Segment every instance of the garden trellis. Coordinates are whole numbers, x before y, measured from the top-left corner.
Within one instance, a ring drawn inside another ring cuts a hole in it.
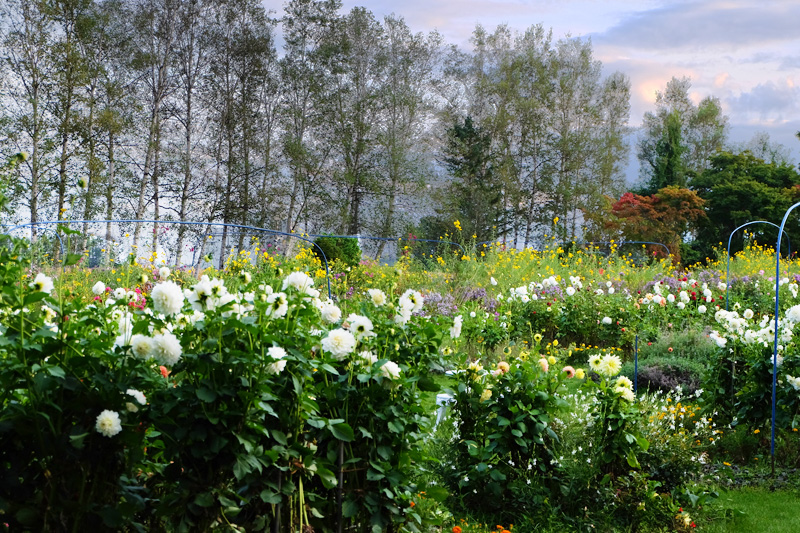
[[[775,298],[774,335],[772,379],[771,427],[770,449],[772,466],[772,475],[775,476],[775,433],[776,411],[777,364],[778,338],[779,305],[780,301],[779,289],[780,285],[780,246],[785,226],[789,216],[794,209],[800,206],[800,202],[791,206],[785,213],[780,226],[776,244]]]
[[[142,223],[165,224],[173,224],[193,226],[217,227],[218,226],[251,231],[300,239],[311,244],[319,250],[322,259],[325,266],[328,296],[331,299],[330,280],[328,262],[323,250],[312,240],[296,234],[269,229],[243,225],[207,222],[171,221],[141,220],[137,219],[114,219],[112,220],[81,220],[59,221],[47,221],[22,224],[10,227],[5,233],[9,235],[14,231],[23,228],[31,228],[40,226],[57,225],[101,223],[105,224],[110,223]]]
[[[11,226],[4,232],[9,235],[14,231],[26,228],[31,228],[43,226],[78,224],[130,224],[134,223],[171,224],[193,226],[229,228],[249,232],[273,235],[299,239],[314,246],[319,253],[325,267],[328,295],[331,299],[330,274],[328,260],[322,248],[311,239],[322,237],[341,239],[362,239],[389,242],[402,242],[403,238],[353,235],[297,234],[270,229],[244,225],[208,222],[172,221],[161,221],[138,219],[115,219],[111,220],[85,220],[47,221]],[[459,249],[463,255],[466,252],[461,244],[451,241],[440,239],[424,239],[411,237],[405,240],[409,242],[424,242],[450,245]],[[59,240],[61,255],[64,256],[64,245],[57,229],[50,229]],[[219,234],[203,232],[200,238],[211,237]],[[192,264],[195,263],[197,245],[193,250]],[[228,233],[228,236],[236,236],[236,234]]]
[[[748,226],[761,223],[762,224],[768,224],[780,229],[779,225],[766,221],[752,221],[741,225],[732,231],[729,236],[727,248],[727,253],[726,257],[727,261],[726,290],[726,312],[729,308],[729,290],[731,285],[730,276],[730,256],[731,258],[730,249],[733,235],[739,230]],[[789,236],[786,234],[787,241],[788,255],[791,256],[791,248]]]

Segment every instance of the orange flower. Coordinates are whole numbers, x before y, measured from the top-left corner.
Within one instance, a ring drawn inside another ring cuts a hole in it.
[[[414,501],[411,501],[410,503],[410,507],[412,508],[416,505]]]
[[[452,533],[462,533],[462,528],[458,526],[454,526],[452,529]]]

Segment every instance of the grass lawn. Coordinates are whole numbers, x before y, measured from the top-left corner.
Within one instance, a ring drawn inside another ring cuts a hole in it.
[[[793,490],[786,490],[773,492],[767,489],[759,488],[743,488],[720,492],[720,498],[714,503],[726,510],[726,514],[733,517],[726,520],[721,520],[701,525],[699,530],[710,532],[789,533],[800,533],[800,493]]]

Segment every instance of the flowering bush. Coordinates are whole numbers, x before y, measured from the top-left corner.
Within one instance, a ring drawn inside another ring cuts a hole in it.
[[[649,443],[640,433],[642,415],[639,407],[635,402],[631,381],[625,376],[616,377],[621,368],[621,361],[617,355],[608,354],[602,355],[594,355],[589,360],[589,367],[600,377],[598,381],[590,380],[586,382],[596,389],[597,409],[593,425],[596,436],[594,445],[598,466],[603,474],[617,475],[627,472],[628,468],[640,468],[637,453],[648,450]]]
[[[774,362],[775,318],[766,314],[758,316],[751,309],[726,311],[720,310],[714,316],[720,331],[714,330],[709,335],[720,348],[716,356],[712,359],[702,387],[708,394],[704,399],[710,407],[726,413],[731,423],[745,423],[759,427],[768,424],[771,417],[773,364],[777,365],[777,395],[776,426],[782,429],[800,427],[800,385],[793,376],[800,375],[800,357],[794,337],[800,323],[800,304],[787,308],[778,321],[778,335],[777,357]]]
[[[8,247],[0,248],[0,394],[0,509],[12,528],[35,530],[78,528],[103,523],[110,527],[129,521],[145,507],[145,499],[133,479],[143,456],[148,413],[147,398],[166,386],[151,363],[126,352],[115,340],[123,332],[129,333],[133,315],[126,310],[126,300],[107,305],[85,307],[76,305],[55,290],[53,279],[40,272],[30,284],[20,283],[29,264],[26,260],[27,246],[21,241],[7,241]]]
[[[255,530],[318,527],[338,521],[387,527],[392,523],[420,523],[420,516],[403,503],[412,500],[411,465],[422,459],[416,449],[430,418],[419,406],[419,391],[437,388],[428,375],[446,331],[455,337],[460,327],[451,320],[435,324],[412,314],[424,305],[421,293],[409,290],[395,303],[374,291],[358,312],[344,318],[333,301],[322,302],[310,276],[293,271],[276,288],[242,276],[241,291],[231,292],[223,280],[206,276],[185,288],[164,279],[153,286],[143,310],[128,304],[140,294],[122,289],[92,288],[99,299],[87,306],[79,300],[65,299],[53,279],[43,273],[23,284],[25,245],[16,241],[13,248],[0,250],[0,276],[3,310],[0,314],[0,383],[3,392],[0,431],[0,509],[14,527],[30,529],[71,529],[101,523],[112,529],[134,525],[143,529],[207,530],[222,521],[237,529]]]
[[[459,372],[453,407],[456,428],[442,471],[451,491],[460,496],[468,507],[502,514],[510,510],[531,512],[544,502],[559,483],[559,464],[554,451],[558,437],[552,426],[554,416],[567,405],[559,394],[570,374],[554,365],[551,370],[548,359],[532,357],[525,361],[497,363],[495,370],[488,371],[475,361]]]

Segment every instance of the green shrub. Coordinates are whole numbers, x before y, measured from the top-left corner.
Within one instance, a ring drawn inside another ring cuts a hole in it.
[[[667,357],[685,359],[702,362],[710,361],[717,352],[718,348],[714,341],[709,338],[706,331],[695,329],[690,329],[674,331],[670,329],[666,331],[660,331],[658,336],[651,341],[647,342],[640,337],[639,344],[639,361],[648,360],[654,357],[662,358]]]
[[[335,260],[350,267],[358,265],[361,259],[362,253],[357,239],[353,238],[337,238],[330,236],[323,236],[317,238],[314,242],[320,248],[314,247],[314,254],[322,260],[321,248],[324,253],[329,263]]]

